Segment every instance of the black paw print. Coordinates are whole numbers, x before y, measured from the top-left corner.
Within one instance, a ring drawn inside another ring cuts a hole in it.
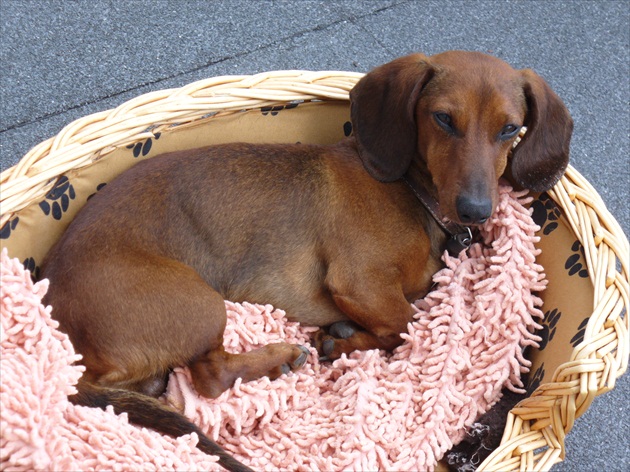
[[[577,347],[584,339],[586,328],[587,325],[590,318],[589,316],[582,321],[578,327],[578,330],[576,334],[570,341],[573,347]]]
[[[11,233],[16,227],[19,221],[19,217],[16,217],[6,222],[0,230],[0,239],[7,239],[10,237]]]
[[[59,221],[68,208],[71,200],[75,199],[75,191],[72,185],[66,176],[61,176],[55,185],[46,196],[46,199],[38,204],[46,216],[47,215],[52,214],[53,218]]]
[[[93,193],[88,196],[86,200],[89,200],[97,194],[101,189],[107,185],[107,183],[99,183],[96,188],[96,192]]]
[[[343,124],[344,135],[347,137],[351,135],[352,133],[352,124],[350,121],[348,121]]]
[[[576,274],[583,278],[588,278],[589,274],[587,269],[583,263],[585,258],[583,245],[577,239],[573,244],[571,248],[574,254],[569,257],[565,263],[565,269],[568,270],[569,276],[572,276]]]
[[[150,151],[152,147],[153,143],[153,139],[157,140],[161,137],[161,133],[155,133],[153,138],[148,138],[146,141],[128,145],[126,147],[129,149],[133,149],[133,154],[134,158],[138,158],[142,155],[143,157],[147,155]]]
[[[285,106],[279,105],[275,106],[261,107],[261,111],[264,116],[271,114],[271,116],[276,116],[279,112],[280,111],[284,109],[292,109],[297,107],[299,103],[290,103],[292,104],[284,105]]]
[[[527,383],[527,389],[528,395],[531,395],[540,385],[545,374],[544,363],[531,375],[531,373]]]
[[[539,344],[539,350],[544,350],[548,343],[552,340],[555,335],[556,331],[556,326],[559,320],[562,315],[563,314],[556,309],[546,312],[542,324],[542,329],[537,333],[542,339]]]
[[[29,257],[23,261],[23,266],[24,266],[26,270],[30,271],[31,277],[34,282],[38,281],[40,276],[40,267],[36,265],[35,260],[33,257]]]
[[[561,215],[561,211],[554,201],[550,198],[548,194],[544,193],[537,199],[532,202],[532,219],[542,230],[544,235],[548,235],[558,227],[558,221]]]

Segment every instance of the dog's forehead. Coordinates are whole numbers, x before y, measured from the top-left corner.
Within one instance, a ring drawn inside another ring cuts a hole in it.
[[[497,109],[504,109],[506,113],[518,113],[524,106],[523,79],[521,72],[513,68],[505,62],[495,57],[480,53],[456,51],[452,51],[431,57],[431,64],[434,69],[434,75],[425,88],[423,94],[426,101],[445,109],[456,109],[465,104],[467,108],[474,104],[483,105],[491,104]]]

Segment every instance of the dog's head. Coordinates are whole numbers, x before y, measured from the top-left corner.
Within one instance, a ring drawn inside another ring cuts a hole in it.
[[[573,126],[572,119],[563,103],[542,78],[530,70],[516,70],[497,58],[476,52],[451,51],[430,57],[419,54],[402,57],[375,69],[360,80],[351,92],[353,127],[361,158],[366,169],[377,180],[388,182],[401,178],[414,160],[431,176],[442,212],[446,217],[464,224],[478,224],[488,218],[496,206],[498,195],[498,179],[507,170],[509,153],[523,125],[528,131],[512,153],[509,171],[517,184],[535,191],[543,191],[553,187],[568,165],[570,139]]]

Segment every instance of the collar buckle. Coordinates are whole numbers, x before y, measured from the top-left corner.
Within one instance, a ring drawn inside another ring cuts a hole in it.
[[[471,245],[473,240],[471,228],[466,226],[462,228],[466,231],[456,234],[451,234],[451,236],[448,240],[446,244],[446,248],[449,254],[453,257],[457,257],[463,250],[467,250]]]

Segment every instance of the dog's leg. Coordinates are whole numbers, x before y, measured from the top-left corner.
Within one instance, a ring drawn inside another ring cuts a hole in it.
[[[402,340],[400,334],[407,331],[407,324],[412,322],[414,312],[410,304],[406,299],[399,284],[394,282],[380,284],[381,280],[377,279],[372,283],[356,286],[340,283],[338,278],[336,282],[329,282],[329,287],[336,304],[350,320],[364,329],[357,329],[352,324],[345,322],[333,324],[328,332],[320,329],[315,336],[315,343],[320,355],[331,360],[356,350],[382,349],[391,350],[401,344]]]
[[[203,396],[215,398],[233,385],[237,378],[241,378],[245,382],[265,376],[274,379],[284,374],[300,369],[306,361],[310,351],[303,346],[284,343],[276,343],[267,345],[255,350],[246,353],[236,354],[227,353],[222,347],[209,352],[201,358],[190,364],[194,384],[197,391]]]
[[[47,303],[60,306],[72,306],[73,310],[58,311],[58,319],[77,349],[84,357],[83,362],[87,369],[86,376],[94,385],[129,390],[157,397],[163,392],[168,372],[175,366],[190,365],[197,390],[204,396],[217,397],[240,377],[246,382],[265,375],[274,378],[303,366],[309,353],[304,347],[283,343],[269,345],[245,354],[227,354],[222,346],[227,317],[224,298],[203,280],[194,269],[172,259],[130,251],[82,264],[95,270],[85,271],[71,280],[55,279],[69,286],[66,291],[58,291],[57,285],[52,289]],[[61,296],[72,294],[71,288],[84,295],[75,304],[65,303]],[[112,281],[108,286],[102,280]],[[86,337],[85,332],[96,333]]]
[[[191,370],[194,386],[200,394],[214,399],[233,385],[238,377],[245,382],[267,376],[274,379],[285,373],[298,370],[303,366],[310,352],[303,346],[284,343],[270,344],[246,353],[232,354],[226,352],[223,345],[223,333],[228,319],[223,298],[219,293],[200,279],[192,269],[181,269],[188,272],[186,277],[181,273],[177,274],[178,278],[177,283],[171,277],[176,274],[167,275],[163,268],[159,276],[163,279],[160,285],[161,296],[168,294],[171,303],[187,314],[187,320],[182,320],[175,329],[179,338],[177,345],[181,349],[187,345],[187,340],[198,338],[202,332],[206,331],[205,349],[197,349],[198,354],[190,358],[187,364]],[[145,382],[143,388],[150,386],[152,382]],[[170,330],[169,334],[173,337],[174,331]],[[162,305],[168,303],[163,299]]]

